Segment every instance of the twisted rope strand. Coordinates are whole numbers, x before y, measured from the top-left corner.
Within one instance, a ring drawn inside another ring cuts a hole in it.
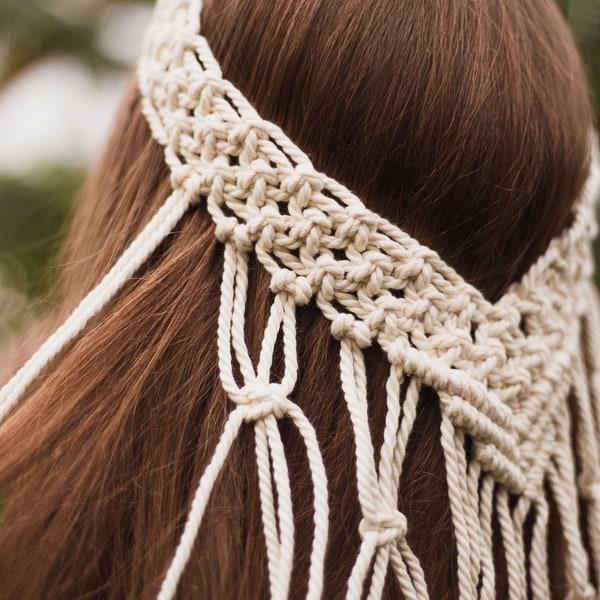
[[[32,383],[60,352],[83,331],[88,322],[104,308],[123,286],[139,269],[171,232],[191,204],[191,195],[176,189],[168,199],[95,288],[85,297],[69,317],[42,345],[34,354],[0,391],[0,423],[4,421],[14,407],[22,398]]]
[[[494,497],[494,480],[490,475],[485,474],[481,477],[479,495],[479,515],[480,529],[482,544],[482,572],[480,596],[480,600],[491,600],[496,597],[495,586],[495,570],[493,554],[492,520],[492,516]]]
[[[272,598],[283,598],[287,596],[287,587],[281,576],[281,547],[282,543],[278,532],[272,481],[271,466],[269,452],[270,446],[264,420],[256,423],[255,430],[255,436],[256,442],[255,447],[259,478],[259,490],[263,528],[267,549],[267,561],[271,594]]]
[[[452,516],[453,527],[457,550],[458,565],[458,578],[460,599],[477,598],[476,583],[473,579],[473,570],[471,566],[471,548],[470,537],[472,533],[468,528],[461,486],[462,475],[459,469],[460,461],[457,455],[459,451],[458,448],[461,444],[460,435],[456,431],[447,415],[442,410],[441,431],[441,443],[444,454],[446,470],[446,476],[448,487],[448,494]],[[444,402],[441,395],[440,400]]]
[[[536,512],[532,535],[531,549],[529,556],[530,571],[529,569],[532,598],[535,600],[544,600],[551,597],[548,564],[547,541],[548,530],[549,510],[548,503],[544,494],[534,504]]]
[[[521,560],[519,549],[519,545],[522,544],[522,540],[517,539],[513,521],[510,513],[508,491],[502,487],[498,487],[496,491],[496,512],[501,533],[508,578],[508,591],[510,600],[525,600],[527,593],[525,567]]]

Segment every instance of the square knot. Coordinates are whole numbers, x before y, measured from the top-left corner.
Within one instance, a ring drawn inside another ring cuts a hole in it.
[[[401,365],[409,348],[411,347],[406,335],[402,336],[402,332],[398,332],[392,337],[392,341],[387,345],[386,350],[388,359],[392,365]]]
[[[247,422],[252,422],[260,420],[272,415],[279,419],[286,414],[289,402],[287,396],[281,384],[276,383],[263,384],[257,381],[242,387],[232,398],[237,405],[245,408],[244,420]]]
[[[280,187],[281,191],[289,195],[295,195],[301,208],[305,207],[315,192],[320,192],[324,187],[322,179],[315,172],[311,165],[298,164],[294,169],[283,177],[280,182]]]
[[[336,317],[332,319],[331,328],[331,332],[334,338],[338,340],[349,339],[353,340],[361,348],[369,347],[374,336],[369,328],[363,321],[355,319],[353,315],[349,313],[339,313]]]
[[[363,540],[370,536],[376,536],[376,542],[377,546],[387,545],[405,538],[407,531],[407,520],[403,513],[397,510],[389,512],[383,512],[373,516],[365,517],[361,520],[359,527],[359,532]]]
[[[272,276],[270,287],[271,291],[276,294],[286,293],[290,295],[296,305],[301,306],[308,304],[312,296],[312,288],[307,278],[303,276],[298,276],[291,270],[283,268],[274,273]]]
[[[581,497],[589,501],[593,501],[597,502],[600,501],[600,479],[595,478],[594,475],[590,476],[590,474],[583,473],[579,476],[578,483]]]
[[[570,590],[566,596],[564,600],[597,600],[596,592],[593,587],[588,582],[581,587],[577,587]]]
[[[221,216],[215,222],[215,235],[220,242],[225,243],[233,241],[236,229],[239,224],[239,220],[232,216]]]
[[[245,223],[241,223],[238,219],[232,216],[227,217],[223,216],[216,220],[215,235],[222,243],[234,245],[240,252],[248,252],[252,250],[254,245],[254,241],[251,236],[248,227]]]
[[[307,276],[310,283],[313,288],[319,290],[319,296],[327,302],[331,302],[336,296],[338,282],[344,281],[345,275],[345,270],[343,264],[344,260],[338,260],[331,254],[321,254],[317,256],[313,263],[309,265],[310,270]]]

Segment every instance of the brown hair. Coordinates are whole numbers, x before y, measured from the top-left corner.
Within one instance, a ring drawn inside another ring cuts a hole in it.
[[[419,0],[223,0],[205,5],[202,28],[226,76],[241,89],[263,117],[278,123],[324,172],[350,187],[364,202],[434,249],[493,300],[521,275],[567,223],[588,171],[588,135],[593,121],[579,55],[552,0],[425,3]],[[205,210],[194,208],[139,273],[47,370],[27,398],[0,429],[0,598],[143,598],[155,596],[177,543],[194,488],[215,447],[230,406],[218,380],[215,336],[222,251]],[[170,193],[168,170],[140,112],[138,93],[132,86],[122,107],[111,142],[79,205],[68,244],[63,285],[64,308],[53,317],[57,322],[90,290]],[[328,474],[331,517],[324,598],[341,598],[359,545],[353,438],[339,383],[336,342],[314,304],[298,314],[300,377],[294,397],[316,429]],[[251,428],[235,444],[211,500],[194,551],[180,586],[181,597],[264,598],[269,592]],[[424,390],[400,485],[400,509],[408,516],[409,542],[422,563],[432,598],[456,598],[455,551],[438,430],[439,415],[434,392]],[[296,519],[296,549],[291,596],[305,595],[312,524],[310,472],[299,436],[284,419],[280,424],[289,465]],[[255,359],[269,309],[268,275],[254,263],[248,304],[247,339]],[[381,442],[385,412],[384,367],[379,348],[367,350],[370,424],[376,448]],[[559,596],[562,583],[560,540],[555,538],[550,548],[557,566],[551,573],[554,593]],[[498,596],[506,595],[503,560],[497,555]],[[402,597],[395,581],[388,578],[385,597]]]

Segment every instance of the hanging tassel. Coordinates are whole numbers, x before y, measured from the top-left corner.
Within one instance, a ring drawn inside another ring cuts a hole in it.
[[[580,528],[580,513],[576,489],[575,460],[570,438],[571,426],[571,419],[565,403],[560,405],[556,420],[556,428],[555,451],[547,469],[547,480],[558,511],[567,557],[567,576],[573,597],[585,599],[594,599],[596,594],[589,580],[589,565],[588,556],[583,543]]]
[[[582,312],[582,330],[584,346],[585,362],[589,369],[588,380],[590,383],[591,403],[593,414],[593,421],[595,425],[595,434],[600,440],[600,302],[599,295],[594,283],[590,282],[584,287],[584,294],[585,308]]]
[[[483,474],[481,478],[479,490],[479,504],[478,508],[479,526],[481,545],[481,581],[480,596],[481,600],[492,600],[496,598],[495,581],[495,570],[493,552],[493,537],[492,518],[495,482],[492,476],[488,474]]]
[[[525,600],[527,587],[524,559],[523,541],[522,536],[518,537],[519,527],[516,527],[511,515],[509,504],[509,494],[504,486],[498,485],[496,492],[496,512],[499,524],[507,570],[508,584],[508,591],[510,600]]]
[[[287,416],[294,422],[306,446],[314,493],[315,526],[309,571],[308,598],[315,600],[321,597],[324,577],[324,561],[328,532],[328,508],[326,476],[314,429],[298,406],[288,399],[296,384],[298,366],[297,360],[295,309],[297,303],[308,300],[310,293],[298,282],[292,281],[285,276],[273,279],[271,287],[275,295],[262,343],[258,367],[255,373],[244,338],[244,318],[248,280],[248,264],[247,249],[238,233],[237,242],[226,240],[218,334],[219,366],[222,385],[236,407],[230,414],[212,459],[200,480],[182,536],[161,588],[158,600],[170,600],[174,595],[193,548],[203,516],[218,476],[243,423],[254,423],[262,516],[266,542],[271,597],[276,600],[287,597],[292,573],[294,534],[290,484],[283,444],[276,420]],[[280,383],[269,382],[276,341],[279,331],[283,331],[284,374]],[[232,347],[244,381],[243,388],[238,386],[233,374]],[[275,507],[273,481],[277,495],[277,511]]]
[[[471,511],[472,504],[468,498],[468,492],[465,488],[467,472],[464,445],[464,432],[455,428],[445,409],[452,404],[452,398],[447,394],[440,391],[439,395],[442,416],[441,425],[441,443],[445,459],[446,475],[448,486],[448,492],[457,551],[457,570],[460,598],[464,599],[477,597],[477,589],[480,566],[480,558],[478,549],[479,537],[478,533],[479,521]]]
[[[400,368],[392,364],[386,386],[387,396],[387,411],[384,432],[384,439],[381,450],[378,471],[378,482],[384,502],[388,506],[397,506],[399,484],[408,440],[415,421],[421,385],[416,378],[410,379],[403,404],[400,400],[400,391],[404,376]],[[376,550],[375,559],[368,600],[375,600],[382,597],[387,569],[390,561],[402,592],[407,599],[416,593],[418,597],[426,597],[427,591],[423,573],[419,563],[406,542],[405,536],[397,537],[392,535],[392,540],[388,543],[379,545]]]
[[[418,560],[406,541],[407,524],[405,516],[397,509],[397,489],[407,442],[414,420],[420,385],[415,379],[409,386],[409,399],[403,424],[398,432],[400,409],[399,392],[402,374],[398,367],[392,367],[387,387],[388,405],[379,477],[376,470],[373,445],[368,423],[366,373],[362,348],[370,344],[370,337],[365,325],[356,321],[349,315],[341,314],[332,322],[332,334],[340,340],[340,367],[342,387],[350,415],[355,438],[358,496],[363,516],[360,526],[362,543],[348,583],[347,600],[360,600],[371,563],[375,558],[375,563],[369,598],[381,597],[388,561],[392,564],[401,589],[407,600],[429,598],[423,572]]]
[[[582,312],[581,335],[583,344],[578,357],[578,367],[575,375],[576,395],[578,402],[578,414],[582,435],[588,442],[578,438],[578,456],[583,470],[579,478],[580,495],[587,503],[589,528],[588,535],[592,553],[592,558],[596,582],[600,581],[600,445],[598,441],[600,437],[600,305],[596,286],[590,283],[585,286],[583,294],[585,308]]]
[[[548,534],[549,508],[545,491],[542,486],[538,499],[534,502],[535,514],[535,521],[533,525],[532,533],[531,546],[529,556],[529,581],[533,600],[546,600],[551,597],[548,564]]]
[[[586,515],[588,539],[592,562],[596,576],[600,576],[600,479],[599,446],[594,424],[594,418],[582,351],[578,344],[573,369],[573,379],[572,398],[574,405],[574,415],[572,416],[575,428],[576,453],[581,471],[578,478],[578,483],[580,495],[586,503]],[[579,326],[576,331],[579,335]]]

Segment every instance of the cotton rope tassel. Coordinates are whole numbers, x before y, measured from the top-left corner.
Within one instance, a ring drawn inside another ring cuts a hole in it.
[[[581,495],[587,504],[588,516],[590,523],[590,537],[593,550],[593,563],[596,580],[600,580],[600,541],[598,531],[600,524],[600,446],[598,442],[600,438],[600,304],[596,288],[592,285],[587,285],[587,294],[583,297],[586,307],[581,325],[581,335],[583,339],[583,355],[580,359],[578,376],[586,379],[578,379],[582,393],[578,399],[584,406],[578,409],[582,420],[587,419],[581,426],[585,437],[594,437],[594,442],[587,447],[582,439],[578,449],[579,454],[586,457],[581,459],[582,471],[579,475],[578,481]],[[581,384],[590,382],[590,386]]]
[[[364,584],[371,562],[375,556],[375,571],[372,580],[369,598],[381,598],[388,561],[391,560],[399,585],[407,598],[428,598],[423,572],[417,559],[405,540],[407,529],[406,517],[397,509],[397,491],[403,458],[409,433],[414,421],[414,412],[420,386],[418,382],[411,382],[407,407],[404,430],[397,432],[400,407],[398,388],[403,375],[393,368],[388,383],[388,412],[381,456],[379,478],[375,467],[374,452],[368,423],[367,404],[366,373],[361,347],[367,340],[358,341],[346,335],[341,338],[340,363],[342,387],[354,430],[356,451],[358,494],[363,516],[359,529],[362,539],[361,547],[348,584],[348,600],[358,600],[362,597]]]
[[[214,485],[243,423],[254,423],[257,460],[264,532],[266,540],[270,588],[272,599],[287,598],[293,563],[294,531],[290,484],[284,450],[276,419],[288,417],[295,423],[305,443],[313,483],[314,505],[314,530],[307,598],[314,599],[321,597],[324,575],[324,563],[328,532],[328,508],[326,475],[315,432],[299,407],[288,399],[296,383],[298,366],[297,361],[295,309],[297,305],[305,304],[311,297],[312,289],[297,285],[295,294],[291,294],[283,272],[272,280],[271,287],[275,295],[263,340],[256,374],[248,351],[244,336],[245,311],[248,282],[248,250],[252,247],[239,224],[230,228],[221,227],[217,233],[225,243],[225,251],[218,331],[219,370],[223,387],[236,407],[230,414],[215,452],[199,483],[181,539],[160,591],[159,600],[172,599],[191,553]],[[269,382],[276,340],[282,330],[285,369],[281,383]],[[232,347],[245,384],[240,388],[235,379],[233,370]],[[220,212],[219,202],[212,195],[207,199],[212,211]],[[277,495],[277,511],[274,503],[273,479]]]

